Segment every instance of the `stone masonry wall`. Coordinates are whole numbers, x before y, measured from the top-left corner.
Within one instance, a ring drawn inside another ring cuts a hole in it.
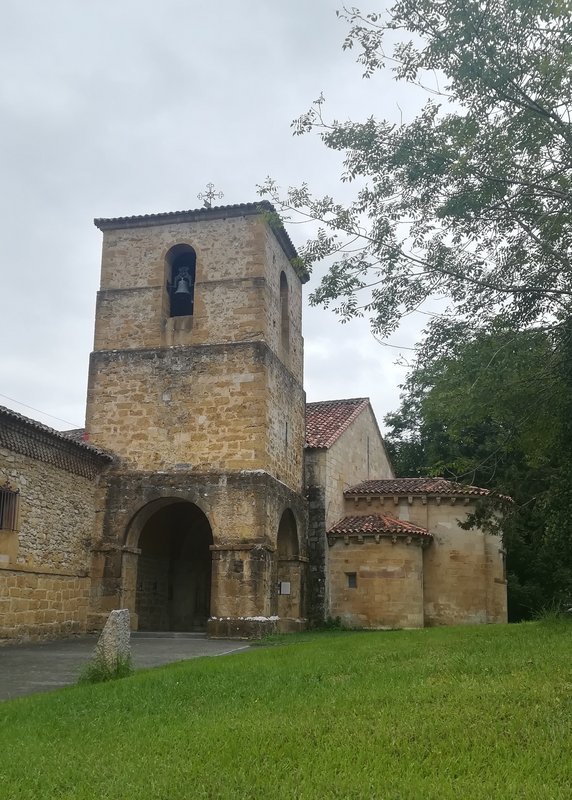
[[[326,530],[345,516],[344,490],[368,478],[387,478],[394,476],[373,412],[367,407],[329,449],[306,449],[305,454],[305,470],[309,496],[309,544],[310,552],[309,607],[312,620],[316,623],[322,622],[331,612],[328,603],[331,568],[328,562],[330,552],[326,542]]]
[[[487,588],[487,622],[508,623],[507,606],[506,554],[503,544],[498,536],[487,534],[485,538],[485,550],[486,554],[488,583]]]
[[[17,549],[9,560],[0,561],[0,567],[14,565],[32,570],[47,568],[54,570],[86,575],[89,562],[89,550],[96,508],[101,500],[97,495],[98,487],[95,481],[0,447],[0,485],[9,484],[12,489],[19,490],[19,524]]]
[[[193,469],[200,472],[256,469],[268,471],[297,491],[301,492],[304,412],[304,396],[302,389],[263,342],[196,347],[180,347],[161,350],[121,351],[92,353],[87,425],[91,442],[114,451],[130,466],[143,470]]]
[[[266,468],[264,421],[266,417],[267,393],[264,346],[260,343],[240,345],[92,353],[87,424],[91,442],[112,449],[129,465],[142,470],[195,469],[200,470]]]
[[[95,349],[160,347],[165,345],[164,331],[168,310],[167,282],[169,278],[166,257],[172,246],[179,244],[189,244],[196,252],[195,306],[191,344],[216,343],[263,338],[264,318],[262,302],[248,300],[248,292],[255,279],[264,277],[264,253],[260,251],[256,237],[257,219],[234,216],[230,219],[210,220],[105,231],[102,256],[101,287],[106,308],[98,309],[95,334]],[[228,283],[223,298],[218,295],[221,280]],[[143,294],[143,300],[137,300],[137,294]]]
[[[297,491],[302,491],[302,452],[304,437],[304,396],[302,386],[301,283],[272,230],[260,216],[234,216],[230,217],[106,230],[104,234],[101,283],[96,318],[95,347],[90,366],[86,426],[92,442],[119,454],[130,468],[145,470],[191,469],[198,471],[265,470]],[[169,318],[167,255],[172,246],[186,243],[197,251],[194,315]],[[281,341],[280,272],[285,271],[289,287],[289,347]]]
[[[85,632],[90,590],[90,578],[55,572],[33,572],[26,570],[9,569],[1,568],[0,573],[0,644],[7,641],[19,641],[55,638]]]
[[[303,379],[302,299],[302,285],[292,266],[285,257],[273,233],[266,225],[259,223],[258,236],[264,237],[264,244],[266,255],[266,286],[268,294],[264,306],[266,313],[266,340],[273,351],[278,354],[297,382],[301,384]],[[284,347],[282,340],[281,331],[280,274],[283,270],[288,283],[289,305],[289,347]]]
[[[267,470],[288,486],[299,492],[303,491],[305,424],[305,394],[302,387],[277,359],[271,356],[268,360],[267,375],[268,384],[266,434],[267,452]]]
[[[477,530],[464,530],[458,526],[475,508],[473,498],[429,497],[412,496],[396,498],[365,497],[346,499],[347,514],[360,514],[384,513],[426,528],[433,534],[433,541],[423,552],[425,625],[471,624],[506,621],[506,583],[503,579],[502,546],[499,538]]]
[[[0,531],[0,639],[28,639],[47,638],[85,631],[90,582],[88,574],[91,539],[96,510],[102,506],[103,498],[96,481],[12,450],[0,448],[0,484],[19,491],[18,531]]]
[[[329,449],[326,458],[326,528],[328,529],[346,515],[344,497],[344,491],[354,485],[371,478],[381,479],[393,477],[394,473],[388,458],[373,412],[368,407],[360,414]]]
[[[285,510],[290,509],[295,517],[301,560],[307,556],[305,532],[307,523],[305,502],[299,495],[267,474],[259,472],[194,474],[183,472],[167,474],[133,472],[113,475],[110,481],[108,506],[102,528],[102,539],[95,543],[92,568],[93,588],[92,597],[93,613],[88,626],[97,629],[111,608],[128,607],[136,622],[135,596],[139,537],[144,526],[155,512],[169,503],[185,501],[197,506],[207,518],[212,534],[213,579],[210,608],[212,617],[222,624],[210,628],[215,635],[248,634],[248,617],[270,617],[276,606],[277,578],[277,536],[280,520]]]
[[[247,216],[104,231],[101,284],[97,307],[94,349],[155,348],[177,344],[199,345],[262,340],[281,358],[298,381],[302,380],[301,295],[300,281],[270,229],[263,220],[255,216]],[[189,244],[196,252],[195,306],[187,336],[174,342],[169,331],[168,271],[166,254],[176,244]],[[280,343],[280,271],[285,271],[289,285],[291,346],[286,354]]]
[[[327,550],[325,520],[325,491],[322,485],[312,485],[308,490],[308,514],[309,518],[308,531],[308,547],[309,563],[308,586],[308,617],[312,625],[319,625],[325,621],[327,614],[327,571],[326,566]]]
[[[417,542],[411,541],[408,545],[402,537],[393,543],[390,537],[382,537],[376,542],[373,537],[366,537],[361,544],[356,537],[349,537],[346,543],[343,538],[337,538],[329,548],[329,601],[330,615],[335,618],[339,616],[344,624],[350,627],[378,629],[383,628],[412,628],[423,627],[423,550]],[[349,587],[348,573],[355,575],[356,588]]]

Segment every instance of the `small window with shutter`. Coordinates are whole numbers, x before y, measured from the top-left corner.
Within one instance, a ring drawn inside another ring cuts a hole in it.
[[[14,531],[17,529],[18,511],[19,493],[3,486],[0,490],[0,531]]]

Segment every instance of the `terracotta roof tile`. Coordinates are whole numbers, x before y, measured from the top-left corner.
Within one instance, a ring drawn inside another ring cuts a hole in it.
[[[25,428],[48,436],[60,441],[66,442],[78,447],[82,450],[91,454],[101,456],[108,460],[112,461],[112,455],[105,451],[87,442],[82,438],[77,438],[75,434],[79,432],[83,433],[83,429],[76,429],[66,432],[56,430],[37,421],[20,414],[4,406],[0,406],[0,421],[2,417],[17,423]]]
[[[61,432],[64,436],[77,442],[82,442],[86,441],[85,430],[86,429],[81,428],[77,429],[73,429],[62,431]]]
[[[210,219],[222,219],[230,217],[252,216],[264,213],[277,214],[276,209],[269,201],[263,200],[256,203],[250,203],[234,204],[179,211],[157,213],[109,218],[94,218],[94,225],[103,231],[107,230],[142,227],[183,222],[192,222]],[[309,279],[309,273],[304,269],[298,266],[299,258],[297,251],[286,230],[282,225],[272,225],[272,231],[286,256],[291,261],[302,283],[306,283]]]
[[[427,529],[414,525],[407,521],[397,519],[387,515],[377,514],[362,516],[350,516],[346,517],[334,525],[328,532],[328,536],[342,536],[356,534],[391,534],[395,533],[428,537],[432,539],[432,535]]]
[[[369,403],[369,398],[355,398],[353,399],[313,402],[306,405],[306,446],[310,448],[330,448],[349,425]]]
[[[92,445],[82,441],[76,441],[62,433],[7,408],[0,406],[0,447],[77,475],[93,480],[107,463],[113,460],[112,455]]]
[[[400,478],[365,481],[344,491],[345,496],[368,495],[409,495],[422,494],[443,495],[486,496],[492,494],[488,489],[462,484],[437,477],[421,477],[417,478]]]

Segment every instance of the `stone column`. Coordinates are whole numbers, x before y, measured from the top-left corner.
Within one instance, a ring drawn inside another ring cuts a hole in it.
[[[141,552],[139,548],[124,546],[122,549],[122,566],[121,589],[121,607],[129,610],[131,629],[138,630],[138,616],[136,612],[137,577],[139,556]]]
[[[90,608],[87,621],[87,631],[102,630],[107,620],[110,611],[120,608],[121,604],[121,588],[122,554],[120,549],[114,545],[102,545],[92,548],[90,573],[92,586],[90,602]]]
[[[291,556],[293,557],[278,560],[278,612],[279,620],[278,625],[280,632],[289,632],[306,628],[305,609],[305,590],[307,565],[308,559],[300,556]],[[289,589],[289,593],[281,593],[281,588]]]
[[[273,552],[267,546],[260,544],[229,546],[211,546],[212,563],[211,615],[207,627],[207,633],[214,638],[256,638],[275,631],[278,618],[271,613],[271,603]]]

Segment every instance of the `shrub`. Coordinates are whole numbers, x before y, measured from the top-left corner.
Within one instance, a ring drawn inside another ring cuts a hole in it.
[[[133,673],[132,663],[130,658],[124,659],[118,659],[112,668],[102,659],[95,658],[91,661],[81,670],[78,682],[80,684],[108,682],[108,681],[127,677]]]

